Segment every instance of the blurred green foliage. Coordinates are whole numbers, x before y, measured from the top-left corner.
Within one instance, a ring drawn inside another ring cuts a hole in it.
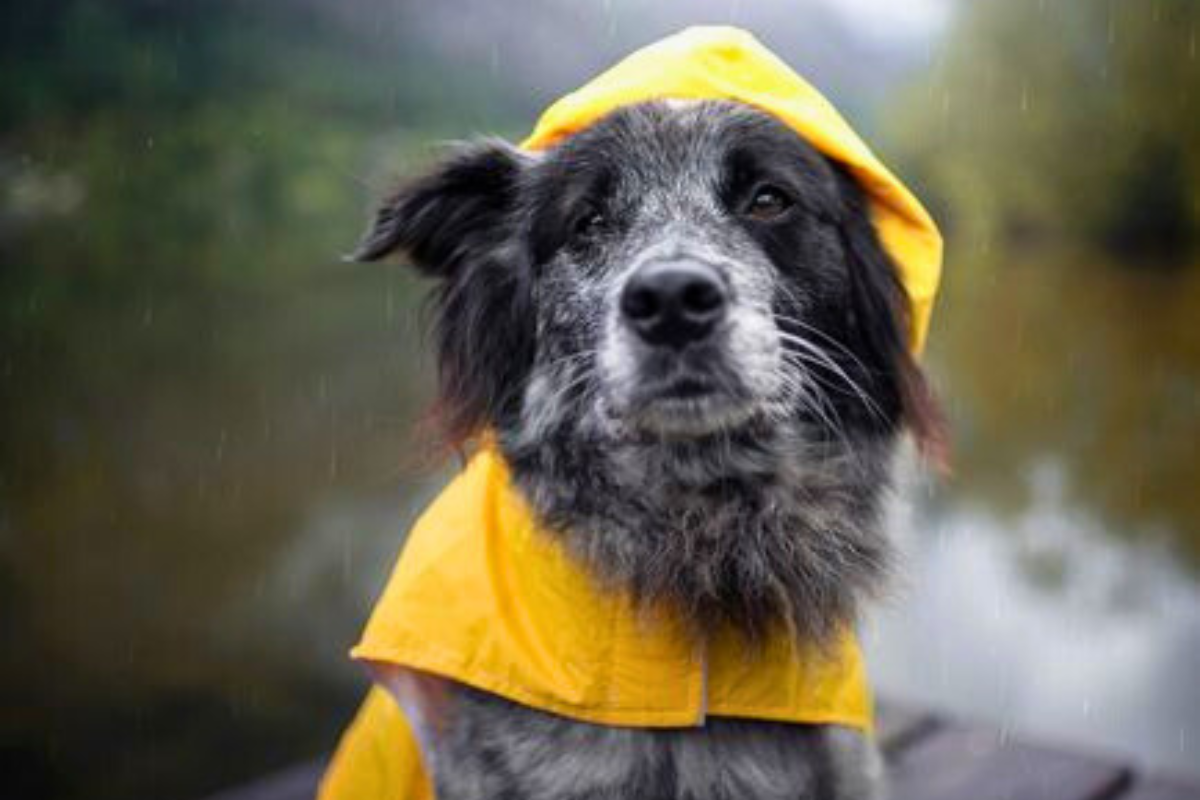
[[[1200,54],[1196,53],[1200,6],[1192,0],[1117,1],[977,0],[956,17],[943,47],[934,54],[930,75],[893,104],[893,135],[902,159],[960,241],[1003,246],[1055,242],[1106,248],[1122,256],[1170,264],[1183,264],[1197,243],[1200,208]]]

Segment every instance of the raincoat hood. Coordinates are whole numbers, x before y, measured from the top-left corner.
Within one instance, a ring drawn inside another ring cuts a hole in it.
[[[833,725],[871,730],[871,702],[860,647],[850,631],[831,652],[816,653],[779,634],[751,658],[735,633],[719,632],[703,646],[695,643],[668,614],[648,619],[628,598],[602,587],[536,521],[511,482],[504,460],[485,447],[418,521],[352,656],[366,663],[420,670],[482,689],[519,703],[591,723],[643,727],[700,726],[708,715]],[[551,106],[522,145],[531,150],[547,149],[621,106],[654,99],[730,99],[757,107],[788,124],[825,155],[845,165],[864,189],[880,239],[894,260],[911,303],[909,343],[915,353],[922,349],[940,269],[941,241],[937,229],[917,200],[878,160],[822,96],[746,32],[723,28],[692,28],[639,51]],[[414,739],[395,703],[377,687],[372,691],[340,745],[322,787],[321,798],[423,798],[432,796]]]
[[[919,354],[923,347],[941,271],[942,240],[936,225],[917,199],[878,159],[830,103],[819,92],[746,31],[729,27],[694,27],[639,50],[577,90],[561,98],[546,111],[522,146],[531,150],[547,149],[620,107],[656,99],[726,99],[756,107],[787,124],[823,154],[847,168],[865,192],[879,239],[894,261],[911,304],[909,343],[912,351]]]

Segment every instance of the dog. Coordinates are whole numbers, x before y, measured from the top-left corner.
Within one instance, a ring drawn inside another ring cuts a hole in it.
[[[850,172],[770,114],[732,100],[653,100],[619,108],[547,151],[533,153],[493,139],[464,146],[385,200],[353,258],[371,262],[398,251],[435,282],[433,332],[439,366],[438,418],[447,441],[458,446],[486,432],[508,465],[515,485],[544,526],[589,573],[648,607],[671,607],[698,640],[721,625],[741,632],[749,653],[775,630],[819,648],[828,646],[885,586],[893,557],[882,515],[899,442],[907,430],[925,452],[938,453],[945,435],[938,405],[908,345],[910,302],[872,222],[864,192]],[[385,678],[424,723],[420,734],[439,799],[498,798],[875,799],[882,791],[880,759],[871,738],[842,727],[721,718],[687,729],[624,728],[580,722],[430,675],[398,674]]]

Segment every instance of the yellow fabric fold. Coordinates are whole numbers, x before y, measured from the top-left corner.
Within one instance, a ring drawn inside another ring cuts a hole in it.
[[[419,519],[352,655],[370,665],[420,670],[472,686],[524,705],[594,724],[640,727],[681,727],[701,725],[708,715],[846,726],[869,732],[872,722],[871,700],[861,653],[854,637],[848,633],[830,654],[805,649],[781,633],[754,652],[731,630],[720,633],[706,646],[697,646],[670,614],[642,614],[627,596],[601,586],[551,534],[539,528],[499,456],[487,449],[480,451]],[[322,797],[328,800],[356,797],[418,797],[416,781],[425,781],[414,740],[394,705],[385,715],[379,709],[378,689],[373,691],[359,719],[346,734]],[[401,794],[346,793],[359,780],[372,787],[404,781]],[[393,753],[395,761],[382,775],[375,755],[382,750]]]
[[[317,795],[319,800],[434,800],[433,789],[424,769],[416,741],[401,711],[392,698],[381,687],[374,687],[369,692],[351,725],[345,732],[320,784]]]

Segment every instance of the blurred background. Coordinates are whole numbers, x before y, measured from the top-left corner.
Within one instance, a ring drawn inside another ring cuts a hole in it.
[[[880,692],[1193,776],[1200,774],[1200,329],[1200,4],[1190,0],[832,0],[733,2],[294,0],[45,0],[0,4],[0,771],[8,798],[190,798],[330,749],[366,684],[345,656],[395,556],[407,523],[443,480],[414,431],[432,384],[416,313],[426,287],[398,267],[340,264],[388,182],[434,157],[439,142],[486,132],[520,138],[546,104],[628,51],[688,24],[725,21],[747,26],[823,90],[930,207],[948,235],[947,272],[926,358],[953,416],[957,472],[945,483],[918,478],[896,528],[907,553],[907,577],[866,634]]]

